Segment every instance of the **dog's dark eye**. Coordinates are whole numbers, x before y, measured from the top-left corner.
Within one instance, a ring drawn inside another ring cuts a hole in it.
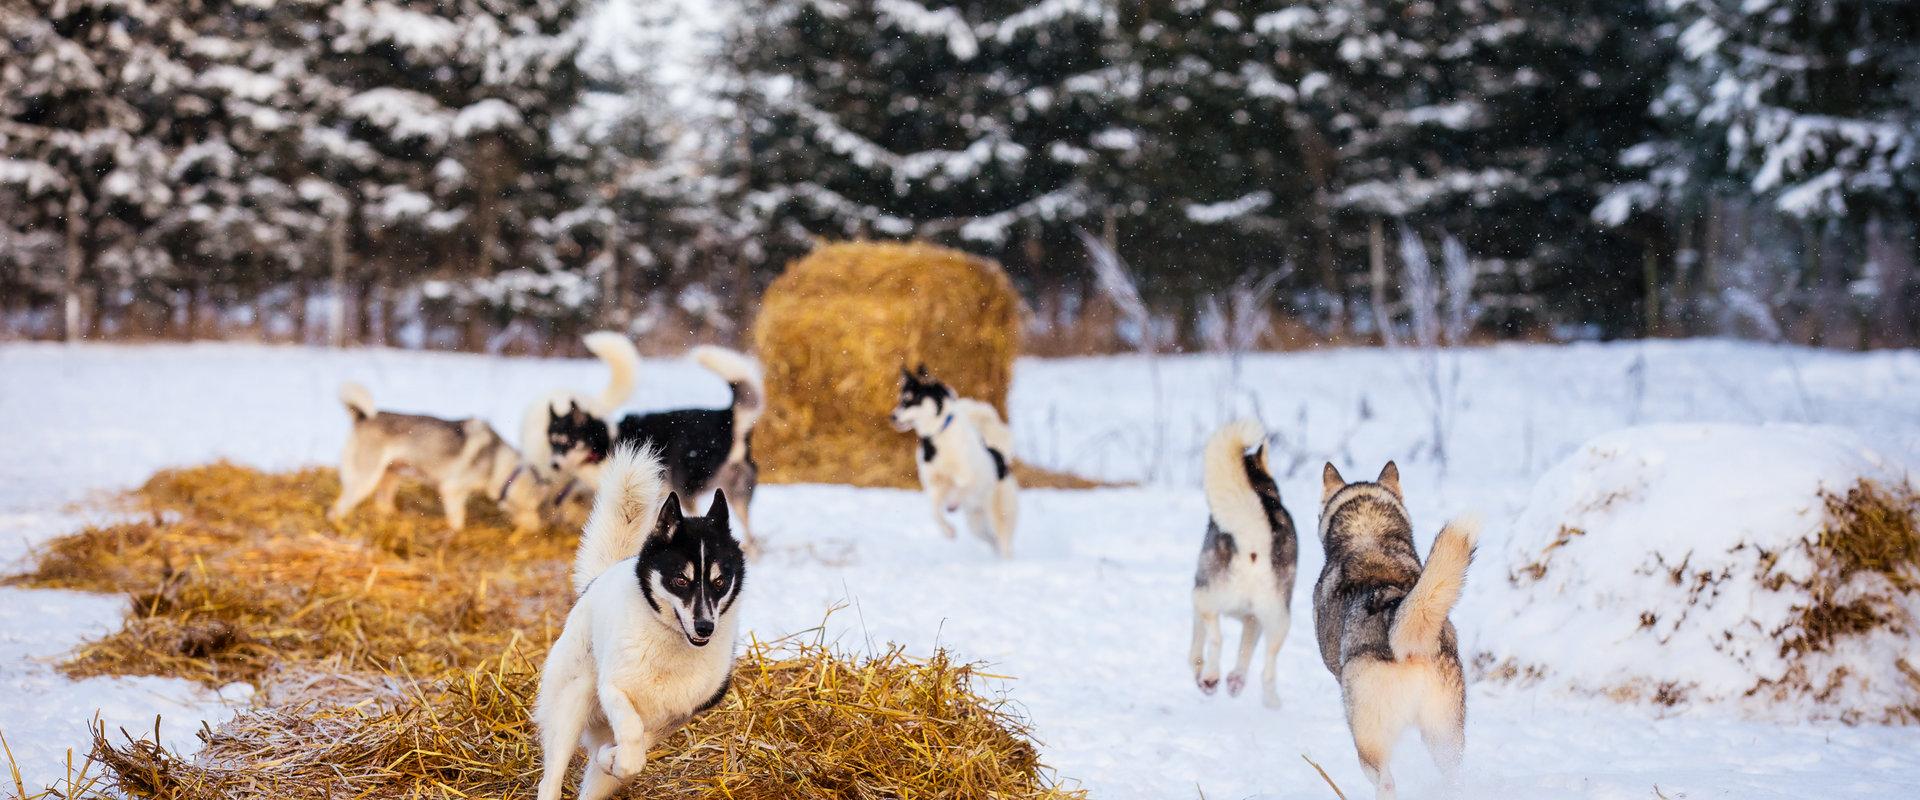
[[[719,578],[716,578],[711,581],[713,588],[717,591],[724,591],[726,584],[726,579],[723,577]]]
[[[671,579],[669,584],[672,588],[679,589],[686,589],[691,585],[691,581],[687,578],[682,576],[678,576]]]

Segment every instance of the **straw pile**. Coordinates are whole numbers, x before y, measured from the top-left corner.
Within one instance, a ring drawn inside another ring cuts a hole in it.
[[[766,374],[769,409],[756,430],[755,445],[763,479],[778,482],[827,482],[900,487],[915,486],[912,441],[889,427],[886,417],[897,401],[901,369],[922,364],[961,395],[991,403],[1004,416],[1018,346],[1020,297],[1000,267],[991,261],[933,245],[855,242],[824,245],[787,268],[767,289],[752,335]]]
[[[447,532],[434,500],[421,489],[403,491],[399,513],[383,519],[363,511],[338,530],[323,519],[338,483],[330,469],[274,475],[218,464],[160,473],[125,501],[139,521],[90,528],[51,544],[36,571],[7,581],[19,585],[135,593],[124,628],[80,649],[64,667],[71,674],[154,674],[187,677],[213,686],[240,679],[260,687],[255,707],[209,733],[205,747],[191,757],[168,751],[137,733],[97,730],[91,774],[69,781],[47,797],[286,798],[461,796],[532,797],[538,777],[538,749],[528,714],[545,650],[564,620],[573,537],[553,532],[523,536],[482,502],[464,533]],[[734,690],[720,707],[658,743],[629,797],[846,798],[1071,798],[1083,793],[1054,786],[1020,720],[1001,701],[977,693],[978,668],[939,655],[921,662],[893,650],[862,660],[831,651],[820,640],[750,644],[735,670]]]
[[[518,534],[490,504],[476,501],[468,529],[457,535],[447,529],[434,500],[423,487],[410,487],[399,496],[401,512],[383,519],[363,509],[338,530],[323,517],[338,488],[337,475],[325,468],[272,476],[229,464],[160,472],[128,499],[142,520],[87,528],[50,544],[33,572],[8,580],[11,585],[132,594],[126,627],[79,649],[62,667],[74,677],[108,674],[182,676],[214,687],[238,680],[269,690],[271,671],[292,665],[322,666],[327,672],[400,672],[429,676],[496,657],[517,638],[548,642],[565,619],[571,538],[549,532]]]
[[[1048,779],[1020,722],[1002,704],[974,694],[975,669],[940,656],[919,662],[892,651],[870,659],[850,659],[816,643],[751,644],[736,667],[734,690],[723,704],[654,746],[645,769],[622,796],[653,798],[732,798],[778,800],[861,798],[1078,798],[1085,793],[1056,786]],[[95,753],[108,768],[115,788],[131,796],[187,800],[240,797],[310,798],[447,796],[531,797],[539,776],[537,733],[527,719],[538,680],[521,662],[480,667],[415,691],[392,694],[357,704],[329,703],[246,713],[212,733],[205,748],[189,762],[147,743],[99,734]]]

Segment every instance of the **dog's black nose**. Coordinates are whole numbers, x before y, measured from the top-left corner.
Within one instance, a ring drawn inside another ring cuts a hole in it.
[[[694,624],[694,632],[696,636],[704,638],[711,636],[715,628],[715,624],[709,620],[697,620]]]

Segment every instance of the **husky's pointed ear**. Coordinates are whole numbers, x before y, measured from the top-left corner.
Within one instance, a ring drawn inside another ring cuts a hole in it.
[[[1387,489],[1393,494],[1404,501],[1400,483],[1400,476],[1396,464],[1390,460],[1382,469],[1376,483]]]
[[[913,373],[903,365],[900,369],[900,372],[903,384],[910,385],[916,383],[916,379]]]
[[[549,412],[550,424],[554,422],[558,422],[564,417],[554,407],[552,404],[548,404],[547,408]]]
[[[924,380],[930,377],[927,366],[924,362],[920,362],[917,366],[917,371],[919,379]]]
[[[652,536],[670,539],[681,526],[684,516],[677,493],[670,492],[663,502],[657,517],[656,525]]]
[[[729,508],[726,495],[723,489],[716,489],[712,499],[710,507],[706,515],[707,520],[718,523],[724,528],[728,526],[729,520]]]
[[[1323,504],[1347,484],[1337,469],[1331,462],[1326,462],[1323,471]]]
[[[1268,462],[1268,458],[1269,448],[1267,442],[1263,440],[1256,449],[1254,456],[1255,462],[1261,470],[1271,477],[1272,471]]]

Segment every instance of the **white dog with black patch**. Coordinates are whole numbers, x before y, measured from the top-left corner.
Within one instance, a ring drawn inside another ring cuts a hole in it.
[[[957,396],[947,385],[929,376],[923,364],[916,373],[902,369],[903,382],[898,405],[890,414],[894,428],[918,435],[917,470],[921,482],[932,503],[936,521],[944,535],[952,539],[957,533],[945,515],[957,512],[963,514],[972,532],[993,544],[1000,558],[1012,556],[1012,538],[1017,517],[1017,483],[1011,471],[1012,440],[1010,431],[990,404]]]
[[[705,517],[685,517],[679,499],[666,491],[661,462],[648,450],[621,446],[605,464],[591,515],[580,540],[573,579],[579,597],[543,666],[534,714],[544,755],[538,800],[559,800],[573,754],[584,747],[588,761],[578,793],[579,800],[603,800],[644,767],[648,748],[724,698],[730,684],[738,624],[737,601],[745,575],[745,557],[729,528],[727,502],[718,496]]]

